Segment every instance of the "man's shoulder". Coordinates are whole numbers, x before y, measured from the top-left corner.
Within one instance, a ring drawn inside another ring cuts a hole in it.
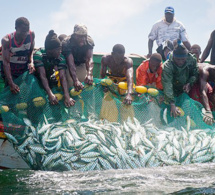
[[[67,46],[70,42],[71,36],[67,36],[62,42],[62,47]]]
[[[39,48],[34,51],[34,55],[38,55],[41,56],[45,54],[46,54],[45,48]]]
[[[35,32],[34,31],[30,31],[32,36],[33,41],[35,38]]]
[[[38,48],[40,49],[36,49],[34,52],[33,56],[34,60],[38,61],[42,61],[44,55],[46,55],[46,52],[44,48]]]
[[[173,64],[172,59],[169,59],[165,61],[162,65],[163,72],[164,71],[172,71],[173,69]]]
[[[133,62],[132,58],[131,58],[127,56],[125,56],[124,61],[125,63],[133,66]]]
[[[146,72],[148,69],[149,63],[149,59],[143,61],[141,61],[143,62],[139,65],[138,70],[140,70],[144,72]]]
[[[197,60],[194,54],[191,54],[189,51],[188,56],[188,60],[196,64],[197,64]]]
[[[87,35],[87,42],[89,46],[94,47],[95,45],[93,40],[91,36]]]
[[[3,46],[9,46],[10,42],[9,34],[5,35],[1,40],[1,42]]]
[[[211,34],[211,35],[214,40],[215,36],[215,30],[213,30]]]
[[[64,56],[62,55],[64,54],[60,54],[59,58],[58,58],[60,63],[62,64],[66,64],[66,60]]]
[[[175,23],[176,25],[183,26],[184,26],[182,22],[176,19],[172,22]]]
[[[110,62],[112,59],[112,58],[111,54],[107,54],[102,57],[102,62],[106,64]]]
[[[159,27],[161,25],[165,24],[163,19],[160,19],[156,21],[153,25],[153,27]]]

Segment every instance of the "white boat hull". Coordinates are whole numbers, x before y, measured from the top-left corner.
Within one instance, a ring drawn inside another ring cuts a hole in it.
[[[11,143],[6,139],[1,139],[0,137],[0,169],[29,169],[29,167],[26,163],[14,149]]]

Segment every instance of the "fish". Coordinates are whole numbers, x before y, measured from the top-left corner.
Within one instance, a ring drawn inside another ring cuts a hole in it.
[[[191,124],[191,120],[189,114],[186,118],[187,122],[187,131],[190,131]]]
[[[165,108],[163,114],[163,118],[166,124],[168,124],[167,117],[167,108]]]

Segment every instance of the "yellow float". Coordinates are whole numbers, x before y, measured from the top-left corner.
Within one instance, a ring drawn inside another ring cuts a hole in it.
[[[58,101],[62,100],[63,96],[63,95],[59,93],[55,93],[57,94],[54,94],[58,100]]]
[[[72,96],[76,96],[81,94],[82,90],[76,91],[75,90],[74,88],[70,90],[70,95]]]
[[[25,102],[16,104],[16,109],[19,110],[24,110],[28,107],[27,103],[23,103]]]
[[[8,112],[9,111],[9,107],[5,105],[4,105],[0,107],[0,113]]]
[[[102,79],[101,81],[101,85],[105,86],[109,86],[113,84],[113,81],[110,79]]]
[[[142,94],[147,92],[147,88],[143,86],[137,86],[136,85],[135,90],[137,93],[141,93]]]
[[[150,94],[152,96],[156,97],[159,93],[159,91],[157,89],[153,88],[148,88],[148,94]]]
[[[184,116],[185,114],[185,112],[181,109],[183,108],[177,107],[180,112],[180,116]]]
[[[128,89],[127,82],[120,82],[118,85],[119,88],[122,89],[127,90]],[[135,84],[133,82],[133,88],[135,88]]]
[[[33,104],[34,102],[35,107],[41,107],[45,105],[46,101],[43,97],[37,97],[33,99]]]

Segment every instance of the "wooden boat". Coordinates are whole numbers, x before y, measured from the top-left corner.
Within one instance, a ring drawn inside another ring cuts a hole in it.
[[[14,149],[11,143],[6,139],[0,138],[0,169],[7,169],[11,168],[18,169],[29,169],[29,167],[16,151]]]

